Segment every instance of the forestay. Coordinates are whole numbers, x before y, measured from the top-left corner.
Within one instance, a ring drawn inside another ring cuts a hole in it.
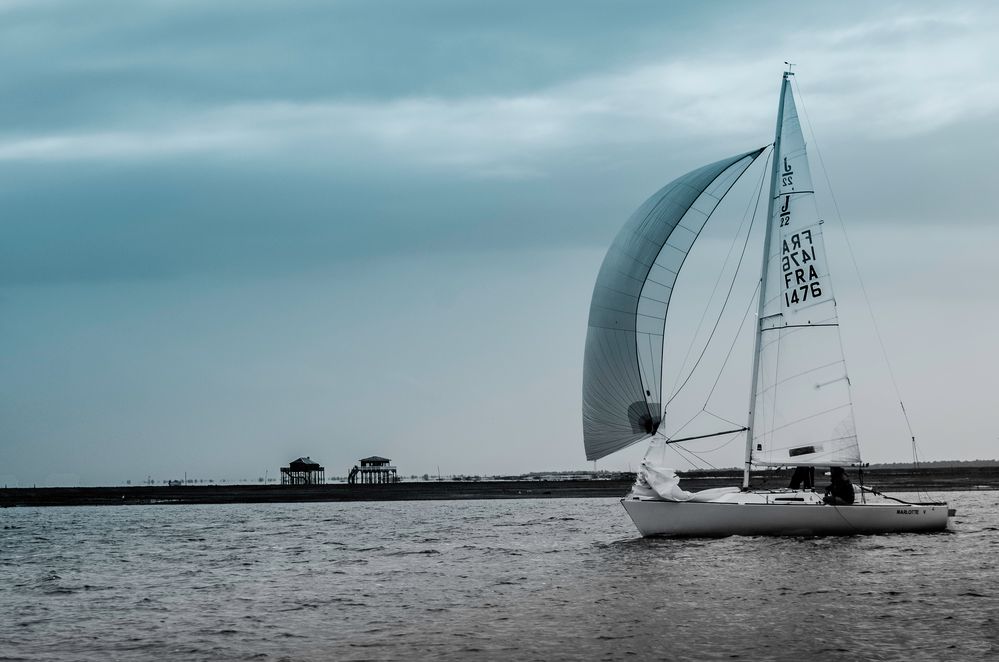
[[[667,310],[675,281],[690,248],[719,201],[764,149],[758,149],[710,164],[679,177],[649,198],[630,218],[616,237],[603,261],[592,296],[584,360],[583,385],[583,431],[587,458],[593,461],[655,434],[660,424],[663,340]]]
[[[840,340],[836,303],[832,292],[822,234],[823,224],[818,215],[804,141],[790,85],[786,77],[782,88],[783,112],[777,146],[769,245],[760,321],[759,364],[752,430],[752,463],[758,465],[849,465],[860,461],[847,373]]]

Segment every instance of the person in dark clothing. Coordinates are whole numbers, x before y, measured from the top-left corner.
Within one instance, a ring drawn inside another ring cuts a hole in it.
[[[831,467],[831,483],[826,489],[823,501],[827,504],[834,505],[853,505],[855,497],[853,486],[845,471],[842,467]]]
[[[789,485],[789,489],[798,489],[802,488],[807,490],[814,488],[814,467],[810,466],[796,466]]]

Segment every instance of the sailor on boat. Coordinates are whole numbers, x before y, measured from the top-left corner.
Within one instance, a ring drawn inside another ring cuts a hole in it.
[[[843,468],[838,466],[831,467],[831,484],[826,488],[823,500],[826,504],[833,505],[852,505],[855,499],[854,490],[852,483]]]
[[[810,489],[814,488],[814,466],[796,466],[789,485],[789,489]]]

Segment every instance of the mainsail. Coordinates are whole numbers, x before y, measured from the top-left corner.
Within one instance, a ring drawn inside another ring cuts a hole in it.
[[[587,459],[596,460],[655,434],[661,422],[663,341],[667,310],[676,277],[693,243],[720,200],[755,159],[763,152],[762,148],[716,162],[683,175],[654,194],[633,214],[615,238],[603,261],[592,296],[585,350],[583,380],[583,432]]]
[[[746,458],[756,465],[849,465],[860,461],[847,373],[839,333],[837,312],[830,281],[822,234],[823,224],[818,215],[804,140],[787,74],[782,84],[782,109],[775,148],[768,247],[761,294],[755,400],[751,405],[751,455]]]

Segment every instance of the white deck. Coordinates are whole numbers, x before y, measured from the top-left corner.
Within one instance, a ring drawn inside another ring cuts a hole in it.
[[[631,496],[622,499],[622,504],[643,536],[810,535],[841,535],[939,531],[947,529],[949,506],[884,502],[836,506],[824,504],[820,496],[811,491],[780,490],[767,492],[733,492],[708,502],[679,502]]]

